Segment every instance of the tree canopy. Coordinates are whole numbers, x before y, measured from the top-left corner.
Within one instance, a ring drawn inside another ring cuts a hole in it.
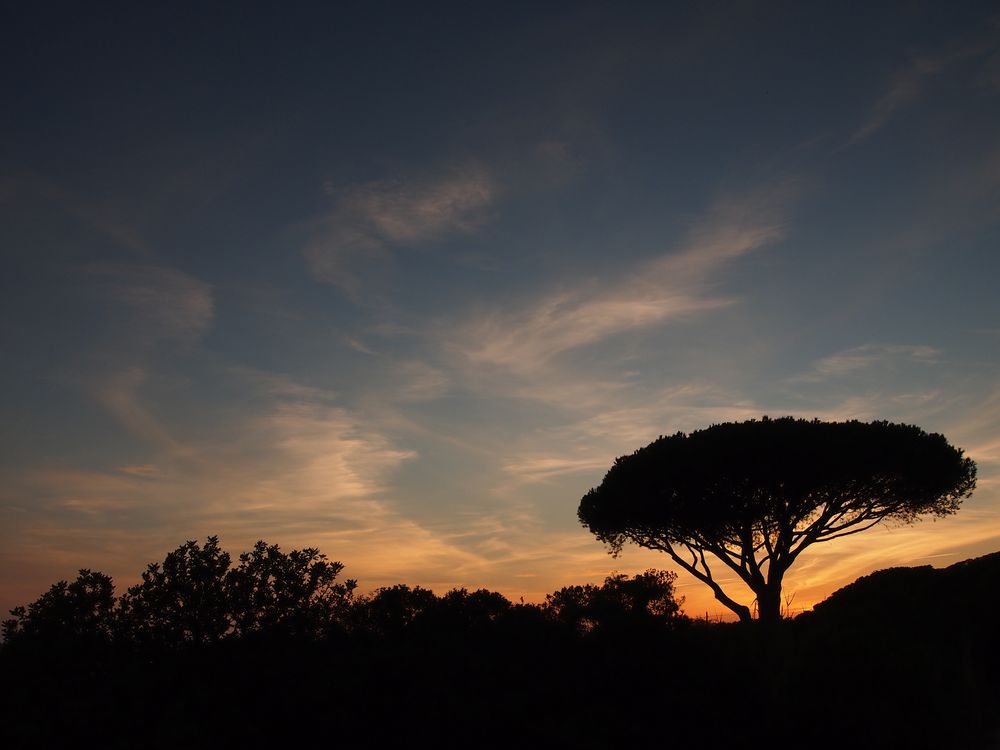
[[[166,643],[206,643],[218,641],[231,629],[231,622],[225,580],[231,561],[230,554],[221,549],[217,536],[209,536],[203,547],[191,539],[167,555],[162,563],[150,563],[142,574],[141,582],[129,588],[122,598],[119,616],[123,628],[143,639],[147,638]]]
[[[25,638],[49,641],[61,640],[76,645],[81,641],[101,641],[109,639],[112,634],[111,625],[115,602],[113,580],[101,572],[81,569],[76,580],[70,583],[64,580],[53,584],[48,591],[37,600],[26,607],[16,607],[11,612],[13,617],[3,622],[3,635],[5,642],[17,638]]]
[[[239,565],[231,567],[232,557],[222,549],[217,536],[209,536],[204,545],[189,541],[168,554],[162,563],[151,563],[143,573],[141,582],[129,588],[121,598],[117,614],[118,630],[135,638],[165,644],[200,644],[216,642],[228,635],[247,636],[253,634],[297,636],[304,638],[321,638],[335,622],[340,612],[350,600],[356,584],[354,580],[336,581],[344,566],[340,562],[330,561],[314,547],[283,553],[278,546],[258,541],[252,550],[239,555]]]
[[[227,572],[225,581],[233,623],[237,633],[244,636],[252,633],[281,634],[313,638],[322,637],[350,600],[357,583],[352,578],[340,583],[336,580],[344,567],[340,562],[330,561],[316,547],[282,553],[279,546],[258,541],[252,551],[240,554],[238,566]]]
[[[924,514],[943,516],[955,513],[975,487],[976,465],[939,434],[929,434],[915,426],[883,422],[764,419],[715,425],[703,430],[663,437],[630,455],[618,458],[601,483],[582,498],[577,517],[616,555],[626,542],[668,553],[676,563],[712,589],[716,598],[745,621],[752,619],[751,609],[724,592],[717,577],[718,560],[727,576],[734,572],[756,596],[759,618],[770,622],[780,618],[782,576],[809,545],[858,533],[886,520],[909,524]]]
[[[558,621],[570,625],[580,632],[588,633],[598,631],[617,633],[627,627],[634,628],[638,623],[648,628],[666,628],[680,621],[683,599],[675,597],[674,584],[676,573],[651,569],[631,577],[619,573],[608,576],[601,586],[589,584],[564,587],[546,596],[545,609]]]

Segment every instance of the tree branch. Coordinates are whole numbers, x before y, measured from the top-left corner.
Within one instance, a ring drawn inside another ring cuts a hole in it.
[[[678,555],[669,541],[663,541],[649,540],[649,547],[665,552],[679,565],[711,588],[717,600],[738,615],[743,622],[752,619],[749,608],[737,602],[726,594],[719,584],[712,578],[710,569],[708,567],[701,549],[701,559],[707,572],[703,573],[694,565],[690,564]],[[685,544],[688,550],[693,552],[691,545]]]
[[[857,533],[871,528],[879,523],[884,519],[880,517],[858,528],[841,532],[840,529],[847,528],[852,524],[847,524],[830,531],[837,532],[830,535],[821,535],[817,537],[816,542],[823,542]]]

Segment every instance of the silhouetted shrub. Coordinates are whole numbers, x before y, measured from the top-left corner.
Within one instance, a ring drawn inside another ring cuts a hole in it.
[[[331,562],[314,547],[282,553],[278,546],[258,541],[252,551],[240,554],[238,566],[225,575],[225,591],[235,635],[267,634],[307,638],[318,638],[328,634],[331,628],[338,627],[345,614],[357,584],[352,579],[342,583],[335,582],[344,566],[338,562]]]
[[[120,603],[120,620],[123,635],[167,645],[177,645],[187,643],[201,644],[217,641],[229,633],[233,625],[226,587],[226,577],[231,561],[230,555],[221,549],[216,536],[209,536],[203,548],[195,541],[189,541],[168,554],[162,564],[151,563],[143,573],[141,583],[129,588]]]
[[[630,578],[622,573],[608,576],[602,586],[588,585],[565,587],[546,596],[545,611],[556,620],[582,633],[598,631],[618,631],[628,628],[666,628],[676,623],[682,616],[680,610],[683,600],[677,601],[674,592],[675,573],[651,569]]]
[[[26,607],[18,607],[11,611],[13,617],[3,622],[3,634],[5,642],[14,642],[22,639],[54,642],[109,641],[113,632],[115,609],[114,585],[111,578],[103,573],[82,568],[76,580],[71,583],[59,581],[37,600]]]
[[[437,598],[433,592],[418,586],[413,588],[402,583],[394,586],[381,588],[365,596],[357,598],[351,608],[350,623],[353,631],[384,637],[398,637],[419,617],[436,604]]]

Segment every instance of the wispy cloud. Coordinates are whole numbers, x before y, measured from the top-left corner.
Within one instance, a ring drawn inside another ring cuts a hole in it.
[[[339,394],[330,389],[302,384],[286,376],[246,366],[232,366],[225,369],[224,373],[226,378],[248,390],[254,399],[266,403],[281,401],[323,403],[333,403]]]
[[[379,237],[391,242],[406,245],[418,244],[452,231],[472,231],[483,221],[482,210],[492,202],[495,192],[493,183],[483,170],[476,168],[467,168],[442,178],[410,184],[400,181],[369,183],[359,188],[349,190],[341,196],[339,207],[347,215],[356,218]]]
[[[909,364],[935,364],[941,361],[942,354],[940,350],[926,345],[892,345],[870,343],[839,352],[816,361],[808,372],[790,378],[790,382],[815,382],[846,377],[879,366],[902,362]]]
[[[610,280],[585,279],[575,287],[552,292],[513,310],[498,310],[440,335],[452,355],[451,369],[461,387],[503,407],[510,400],[532,402],[547,415],[495,446],[492,495],[499,499],[523,497],[532,485],[545,485],[574,493],[581,483],[598,479],[615,457],[631,451],[669,431],[694,429],[715,421],[760,415],[759,406],[728,390],[707,374],[696,382],[664,383],[661,374],[651,379],[642,373],[648,362],[645,354],[602,370],[578,366],[574,350],[604,346],[622,334],[646,335],[657,328],[685,321],[704,312],[735,304],[736,298],[719,290],[723,274],[733,262],[786,237],[788,208],[800,185],[791,179],[717,201],[689,229],[679,246]]]
[[[288,476],[283,474],[259,483],[256,494],[263,500],[267,495],[276,494],[280,505],[323,502],[324,498],[332,504],[374,496],[383,490],[386,476],[404,461],[417,457],[413,451],[396,448],[385,436],[363,426],[362,421],[342,408],[304,402],[287,402],[277,405],[259,424],[269,445],[280,454],[282,460],[295,467],[294,473]]]
[[[545,427],[524,435],[510,448],[504,467],[510,483],[517,484],[545,482],[570,474],[585,472],[598,479],[610,467],[615,457],[629,453],[664,434],[697,429],[717,422],[760,417],[761,407],[741,396],[705,382],[664,387],[652,395],[620,394],[618,399],[606,401],[596,413],[580,412],[561,424]]]
[[[93,393],[97,401],[131,434],[158,448],[176,455],[188,453],[188,449],[181,445],[159,421],[142,399],[139,392],[141,387],[147,379],[147,372],[139,367],[132,367],[111,374],[95,385]]]
[[[152,464],[142,464],[140,465],[134,465],[120,466],[117,470],[121,473],[132,476],[144,477],[149,478],[154,478],[158,476],[160,472],[158,468]]]
[[[442,574],[465,559],[472,565],[476,558],[401,514],[389,500],[393,473],[418,456],[414,449],[401,446],[363,414],[331,401],[332,394],[254,371],[246,379],[228,370],[236,386],[257,394],[242,414],[215,413],[211,422],[225,418],[223,441],[204,423],[188,441],[192,449],[180,458],[171,452],[175,442],[132,395],[142,383],[143,372],[129,371],[105,397],[108,406],[130,431],[154,443],[134,450],[155,457],[156,461],[85,471],[53,464],[12,472],[0,494],[5,520],[7,542],[21,557],[21,564],[50,555],[67,565],[62,577],[85,565],[106,564],[128,584],[151,555],[159,556],[183,539],[218,533],[239,547],[262,537],[285,544],[317,545],[372,574],[400,580],[430,566]],[[101,538],[128,537],[130,546],[124,560],[109,561],[108,554],[94,558]]]
[[[147,259],[155,258],[156,253],[139,231],[121,218],[121,212],[108,205],[83,198],[40,174],[30,172],[6,180],[4,193],[10,195],[18,193],[38,196],[67,214],[110,240],[117,249],[125,250],[132,256]]]
[[[394,365],[396,380],[388,397],[393,400],[408,402],[428,401],[440,398],[447,394],[452,382],[448,373],[419,360],[406,360]]]
[[[721,201],[692,228],[683,246],[636,268],[633,272],[608,284],[595,280],[568,291],[555,292],[521,310],[497,312],[469,325],[463,333],[461,347],[472,362],[501,366],[522,373],[538,370],[562,352],[594,343],[623,332],[660,325],[731,304],[733,299],[713,292],[713,276],[728,262],[782,238],[785,232],[783,213],[793,189],[789,183],[738,198]]]
[[[958,65],[972,58],[981,58],[1000,47],[1000,23],[994,18],[984,31],[971,38],[960,40],[935,53],[913,56],[907,64],[893,72],[889,77],[885,90],[868,112],[862,123],[854,132],[846,145],[850,146],[869,138],[889,123],[902,110],[927,94],[935,78],[949,72]],[[987,86],[994,85],[995,64],[988,60],[978,76]]]
[[[898,111],[920,97],[931,77],[942,72],[952,62],[946,58],[916,58],[906,67],[895,72],[890,78],[886,90],[874,104],[862,123],[850,138],[848,145],[863,141],[885,126]]]
[[[489,209],[496,199],[498,188],[493,178],[484,168],[476,165],[467,165],[450,170],[442,175],[406,180],[381,180],[341,189],[327,186],[334,204],[302,251],[311,271],[317,279],[337,286],[351,294],[358,294],[361,282],[359,267],[373,260],[384,260],[391,257],[391,248],[422,245],[451,235],[475,231],[490,218]]]
[[[105,329],[102,336],[96,336],[89,354],[94,355],[79,368],[84,374],[77,376],[86,392],[105,409],[127,432],[148,444],[176,456],[185,454],[187,450],[160,421],[143,392],[156,378],[157,372],[151,364],[163,350],[187,349],[197,344],[209,329],[214,318],[214,302],[211,284],[173,268],[150,264],[95,263],[83,267],[83,278],[87,284],[89,293],[108,309],[100,325]]]
[[[206,332],[212,321],[214,313],[212,287],[208,283],[173,268],[144,264],[118,264],[102,263],[88,266],[86,270],[97,282],[97,291],[104,297],[118,303],[127,309],[122,316],[129,320],[140,338],[147,341],[171,340],[185,342],[197,340]]]

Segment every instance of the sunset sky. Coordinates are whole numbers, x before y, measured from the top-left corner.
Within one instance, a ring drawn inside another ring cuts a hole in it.
[[[257,541],[321,548],[366,590],[403,581],[436,589],[487,587],[532,602],[559,587],[670,564],[662,554],[629,548],[616,560],[576,519],[577,505],[615,460],[663,434],[764,415],[902,421],[944,434],[979,464],[979,489],[956,516],[902,528],[879,528],[806,551],[785,579],[793,610],[809,606],[862,574],[893,565],[945,565],[1000,549],[1000,43],[995,3],[394,3],[257,4],[25,3],[7,7],[0,22],[0,253],[0,472],[0,609],[3,613],[85,566],[113,574],[121,592],[150,563],[185,541],[216,534],[234,555]],[[682,572],[678,582],[689,614],[724,612],[707,589]]]

